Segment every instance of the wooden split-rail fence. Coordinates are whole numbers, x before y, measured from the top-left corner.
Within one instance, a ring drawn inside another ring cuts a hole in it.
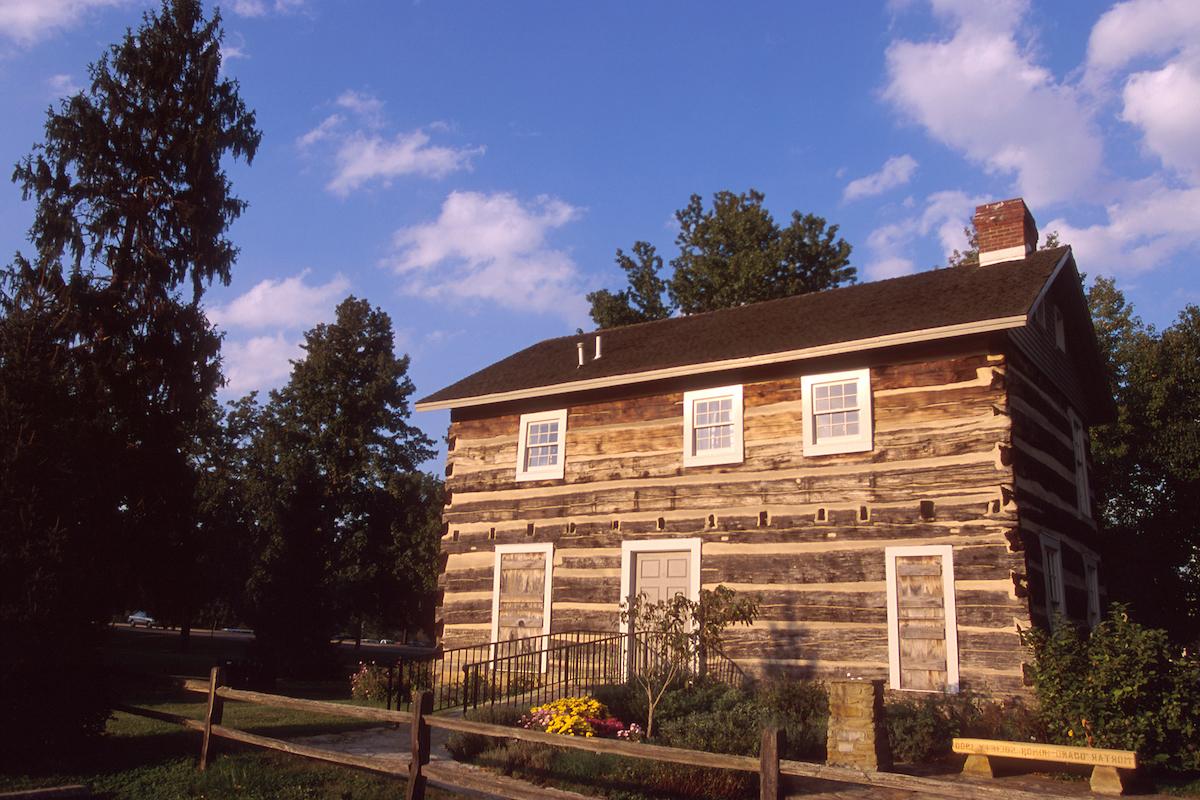
[[[208,695],[204,720],[128,705],[115,706],[118,711],[185,726],[202,734],[199,769],[204,771],[213,760],[212,740],[220,738],[313,759],[407,778],[406,800],[424,799],[427,784],[470,794],[503,798],[519,797],[480,774],[467,775],[430,760],[432,729],[532,742],[555,747],[689,766],[750,772],[759,774],[760,800],[782,800],[784,775],[905,790],[922,795],[993,800],[1037,800],[1045,795],[972,783],[964,784],[894,773],[878,772],[781,759],[785,739],[781,730],[772,726],[763,730],[759,757],[724,754],[596,738],[572,737],[433,714],[433,695],[428,691],[414,691],[410,712],[303,699],[224,686],[224,669],[214,666],[208,682],[186,679],[179,681],[180,689]],[[366,757],[259,735],[222,725],[225,701],[247,702],[264,706],[410,726],[410,759],[407,766],[398,766],[388,759]]]

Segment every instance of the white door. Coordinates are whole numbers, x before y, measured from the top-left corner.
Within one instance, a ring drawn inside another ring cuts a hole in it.
[[[644,594],[650,604],[667,600],[677,594],[689,597],[691,556],[690,551],[672,551],[670,552],[641,552],[636,554],[635,567],[634,594]]]

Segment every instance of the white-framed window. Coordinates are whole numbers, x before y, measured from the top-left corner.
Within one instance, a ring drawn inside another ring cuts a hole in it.
[[[516,480],[533,480],[560,479],[564,477],[565,454],[565,441],[567,414],[566,408],[558,410],[521,415],[518,445],[518,458],[516,472]]]
[[[1053,331],[1056,346],[1061,352],[1066,352],[1066,339],[1064,318],[1061,309],[1055,304],[1053,311],[1054,330]]]
[[[1042,564],[1044,576],[1047,615],[1052,624],[1056,614],[1066,614],[1064,582],[1062,566],[1061,541],[1054,537],[1043,535],[1041,539],[1042,559]]]
[[[739,385],[684,392],[684,427],[683,460],[685,466],[739,463],[743,461],[743,387]]]
[[[898,690],[957,693],[960,685],[953,550],[951,545],[885,547],[885,573],[887,593],[888,642],[890,687]]]
[[[870,369],[861,369],[821,375],[806,375],[801,378],[803,414],[803,451],[805,456],[869,451],[873,448]]]
[[[1084,556],[1084,563],[1085,579],[1088,597],[1088,626],[1094,628],[1101,620],[1101,611],[1098,572],[1098,563],[1094,557]]]
[[[1086,458],[1086,446],[1087,432],[1081,420],[1073,409],[1067,409],[1071,427],[1077,506],[1078,513],[1085,518],[1091,518],[1089,483]]]

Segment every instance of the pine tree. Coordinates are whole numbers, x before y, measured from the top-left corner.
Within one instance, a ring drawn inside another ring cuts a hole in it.
[[[319,325],[305,334],[305,359],[296,362],[288,385],[273,393],[265,414],[257,459],[261,465],[258,498],[261,557],[250,586],[257,636],[270,657],[302,668],[301,660],[319,655],[339,622],[374,620],[387,605],[388,595],[409,596],[412,584],[425,587],[430,568],[415,578],[398,568],[410,557],[405,542],[428,549],[429,510],[441,497],[437,489],[422,490],[417,465],[432,456],[432,441],[407,421],[413,385],[407,374],[408,356],[395,356],[391,318],[365,301],[349,297],[338,306],[335,323]]]
[[[675,213],[680,228],[676,240],[680,253],[671,261],[672,275],[667,280],[658,276],[663,263],[649,243],[639,242],[633,247],[638,262],[617,250],[617,262],[627,274],[628,288],[616,293],[604,289],[588,294],[593,321],[601,328],[665,318],[676,311],[692,314],[827,289],[855,281],[856,270],[850,263],[851,246],[837,236],[838,225],[827,226],[825,218],[794,211],[787,227],[781,227],[763,205],[765,195],[752,189],[740,194],[722,190],[714,194],[711,209],[706,209],[700,195],[692,195],[687,206]]]
[[[55,410],[28,414],[22,424],[2,430],[4,449],[14,448],[27,491],[19,497],[5,494],[0,512],[23,521],[15,530],[3,524],[4,550],[26,560],[22,578],[4,588],[27,601],[3,608],[6,626],[49,614],[65,629],[98,622],[138,596],[155,598],[160,615],[186,624],[194,608],[191,564],[201,545],[194,517],[194,438],[220,381],[219,340],[200,307],[205,288],[214,280],[228,282],[237,251],[224,233],[246,206],[233,195],[221,163],[226,154],[251,161],[261,138],[234,82],[220,76],[220,16],[205,19],[199,0],[167,1],[90,67],[90,86],[48,112],[43,142],[17,164],[12,178],[36,205],[29,237],[34,253],[17,257],[5,274],[3,370],[5,417],[23,407]],[[74,582],[71,571],[81,557],[102,580],[79,582],[93,591],[86,612],[37,592],[38,581]],[[39,350],[58,373],[31,375],[29,390],[15,388]],[[23,549],[8,539],[59,541],[58,550]],[[3,690],[30,693],[33,687],[5,682]],[[93,659],[78,658],[76,669],[93,670]],[[50,442],[57,444],[54,456],[36,454]],[[38,645],[25,639],[20,651],[39,652]],[[61,718],[61,731],[77,723]]]

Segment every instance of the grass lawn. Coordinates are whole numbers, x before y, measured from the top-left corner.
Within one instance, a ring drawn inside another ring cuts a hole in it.
[[[255,798],[364,800],[393,799],[404,791],[404,779],[331,765],[218,740],[216,759],[205,773],[197,769],[200,734],[173,725],[117,712],[107,725],[106,735],[85,752],[59,754],[39,764],[27,765],[20,774],[0,774],[0,792],[77,783],[88,785],[99,796],[116,800],[170,800],[174,798]],[[337,718],[227,702],[224,721],[232,726],[280,738],[361,727],[365,724]],[[201,695],[160,693],[156,698],[147,693],[130,701],[156,710],[202,718],[204,704],[193,701]],[[430,787],[426,797],[442,800],[456,796]]]
[[[405,787],[405,779],[305,759],[216,739],[216,758],[205,773],[197,769],[201,734],[172,724],[117,712],[107,725],[106,733],[86,751],[50,754],[39,763],[22,764],[19,772],[0,772],[0,792],[73,784],[87,784],[97,796],[119,800],[170,800],[174,798],[255,798],[369,800],[400,797]],[[240,659],[249,655],[250,640],[194,633],[188,653],[180,652],[175,634],[114,629],[104,653],[106,663],[117,670],[111,689],[118,702],[202,720],[206,696],[152,684],[138,678],[137,674],[206,676],[212,665],[226,659]],[[375,723],[227,701],[223,721],[228,726],[276,738],[289,738],[379,726]],[[278,693],[317,699],[349,702],[349,668],[346,680],[314,683],[280,682]],[[458,796],[429,787],[427,797],[442,800]]]

